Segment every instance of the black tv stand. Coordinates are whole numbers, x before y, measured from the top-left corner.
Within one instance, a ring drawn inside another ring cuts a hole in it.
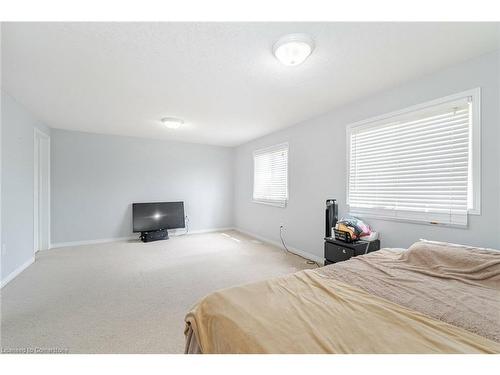
[[[149,242],[161,240],[165,240],[169,238],[167,229],[158,229],[160,230],[150,231],[145,231],[141,232],[140,239],[143,242]]]

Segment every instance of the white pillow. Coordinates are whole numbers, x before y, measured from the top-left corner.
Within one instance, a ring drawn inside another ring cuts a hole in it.
[[[498,251],[500,250],[489,248],[485,248],[467,245],[451,243],[447,242],[436,241],[423,239],[421,239],[418,241],[439,245],[446,246],[457,247],[475,250],[494,251]]]

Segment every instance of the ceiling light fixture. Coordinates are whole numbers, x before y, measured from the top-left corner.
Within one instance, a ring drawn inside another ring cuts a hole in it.
[[[180,119],[169,117],[165,117],[167,118],[162,118],[161,121],[167,128],[173,129],[177,129],[181,127],[184,123],[184,121]]]
[[[314,48],[314,43],[311,37],[305,34],[290,34],[282,37],[273,45],[273,53],[278,60],[285,65],[290,66],[298,65],[305,61],[312,52]]]

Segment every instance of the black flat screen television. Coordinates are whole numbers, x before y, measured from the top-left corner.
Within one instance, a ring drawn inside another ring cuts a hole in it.
[[[185,228],[184,202],[158,202],[156,203],[133,203],[133,232],[142,232],[153,231],[163,229]]]

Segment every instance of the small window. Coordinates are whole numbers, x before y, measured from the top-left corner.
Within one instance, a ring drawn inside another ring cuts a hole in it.
[[[288,143],[278,145],[255,151],[253,155],[254,161],[254,175],[253,198],[254,202],[268,204],[282,207],[286,206],[288,199]]]
[[[348,168],[347,201],[351,213],[361,216],[373,216],[391,219],[415,221],[439,224],[466,226],[469,213],[480,214],[480,184],[479,89],[470,91],[416,106],[402,111],[352,125],[348,127]]]

